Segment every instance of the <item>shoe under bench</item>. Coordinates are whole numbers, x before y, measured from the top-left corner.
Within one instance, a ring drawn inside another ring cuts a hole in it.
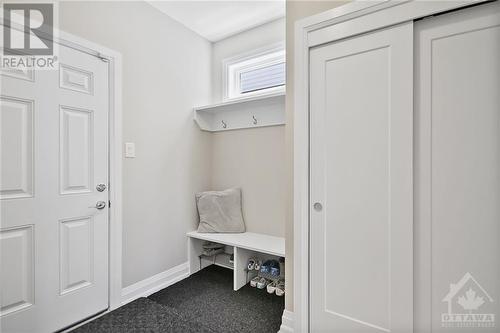
[[[213,264],[225,267],[233,270],[233,287],[235,291],[244,286],[257,272],[248,272],[247,265],[249,259],[257,257],[263,260],[272,259],[278,260],[281,257],[285,257],[285,238],[250,232],[240,233],[198,233],[197,231],[187,232],[188,242],[188,251],[190,275],[209,265]],[[202,246],[205,241],[215,242],[225,245],[225,253],[216,256],[212,258],[200,256],[203,250]],[[231,254],[234,254],[234,261],[231,265],[229,258]]]

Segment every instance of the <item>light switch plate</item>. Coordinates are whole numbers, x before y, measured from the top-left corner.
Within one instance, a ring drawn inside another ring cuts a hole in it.
[[[128,142],[130,143],[125,143],[125,157],[128,158],[134,158],[136,157],[135,152],[135,143],[132,143]]]

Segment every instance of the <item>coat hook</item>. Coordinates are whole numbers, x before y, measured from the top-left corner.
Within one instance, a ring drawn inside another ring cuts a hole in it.
[[[227,128],[227,125],[222,119],[221,124],[222,122],[222,126],[224,129]]]
[[[253,120],[253,124],[256,125],[257,125],[258,122],[255,116],[252,116]]]

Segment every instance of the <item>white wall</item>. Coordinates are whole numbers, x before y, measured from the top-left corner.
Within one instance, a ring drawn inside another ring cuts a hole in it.
[[[192,106],[209,103],[211,98],[211,44],[205,40],[144,2],[86,2],[62,2],[59,8],[61,29],[121,52],[123,56],[123,142],[136,142],[137,159],[123,159],[123,283],[124,287],[185,262],[187,258],[186,232],[195,228],[197,216],[193,193],[210,188],[211,168],[211,134],[201,132],[192,121]]]
[[[212,152],[213,156],[212,167],[212,188],[221,189],[237,186],[242,187],[243,199],[243,208],[246,225],[249,231],[284,237],[285,231],[286,176],[285,171],[285,126],[274,126],[276,127],[258,128],[213,133]],[[279,42],[283,42],[285,38],[285,19],[280,19],[261,26],[233,36],[213,44],[212,66],[212,85],[214,102],[220,101],[222,97],[222,60]]]
[[[285,227],[285,200],[286,178],[284,172],[285,164],[285,126],[278,126],[213,133],[212,185],[214,189],[223,189],[237,186],[242,188],[243,213],[248,231],[284,237]]]

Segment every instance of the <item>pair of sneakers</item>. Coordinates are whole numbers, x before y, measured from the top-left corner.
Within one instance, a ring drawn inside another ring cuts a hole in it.
[[[262,260],[261,260],[257,258],[250,258],[247,264],[247,267],[249,271],[255,270],[258,271],[261,269],[262,264]]]
[[[267,285],[267,292],[270,294],[276,293],[277,296],[283,296],[285,293],[285,282],[283,279],[279,279],[272,282]]]
[[[255,287],[259,289],[263,289],[267,287],[265,286],[268,286],[270,281],[262,277],[256,276],[250,281],[250,285],[251,287]]]
[[[262,273],[269,274],[276,278],[280,276],[280,265],[278,261],[276,260],[267,260],[261,265],[260,272]]]

